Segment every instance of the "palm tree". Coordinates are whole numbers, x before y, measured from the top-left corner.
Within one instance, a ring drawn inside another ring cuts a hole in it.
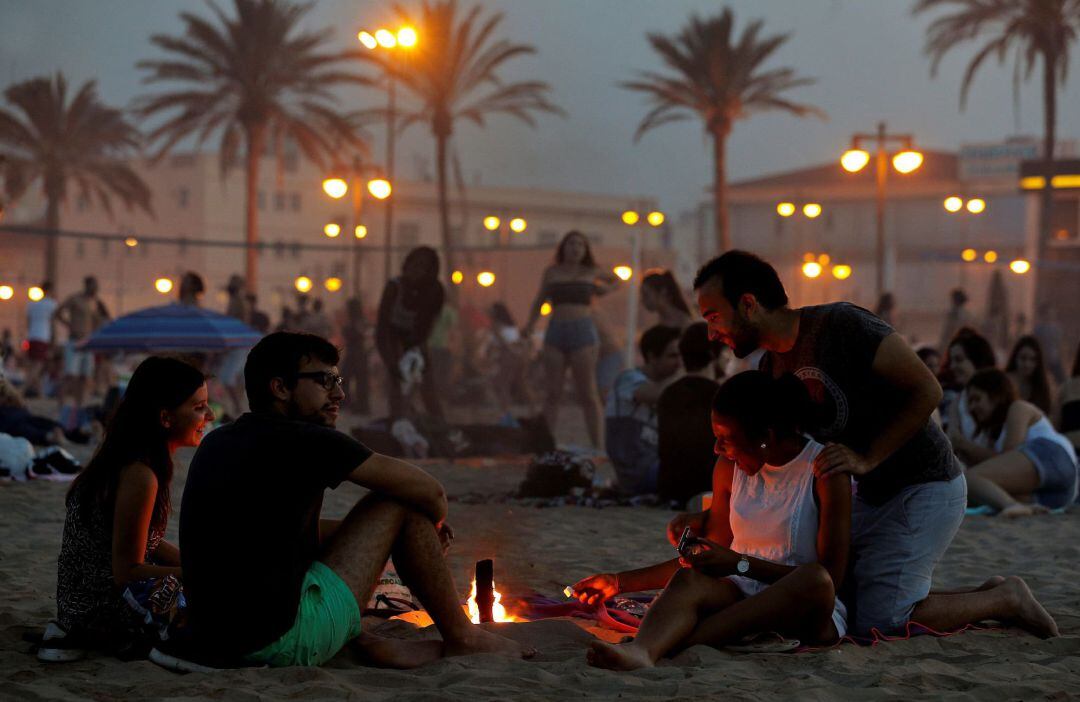
[[[935,76],[943,57],[953,49],[969,41],[986,40],[968,64],[961,83],[960,104],[963,109],[977,71],[988,57],[995,56],[1000,64],[1004,62],[1011,50],[1016,49],[1017,71],[1022,67],[1029,79],[1038,61],[1042,61],[1044,117],[1043,168],[1045,184],[1041,194],[1038,253],[1041,261],[1050,234],[1053,199],[1051,181],[1054,165],[1054,146],[1056,138],[1057,88],[1065,82],[1069,60],[1069,49],[1080,31],[1080,0],[917,0],[913,10],[914,14],[946,9],[949,13],[935,19],[928,28],[925,50],[932,60],[931,73]]]
[[[284,0],[234,0],[236,17],[227,17],[215,4],[209,3],[217,24],[187,12],[179,14],[186,28],[182,36],[154,35],[150,41],[169,55],[165,59],[139,62],[138,66],[150,72],[144,83],[175,82],[185,84],[178,89],[144,97],[136,103],[139,114],[146,117],[168,114],[167,120],[148,135],[151,142],[159,144],[155,158],[161,158],[181,141],[192,136],[200,146],[213,134],[220,131],[220,164],[223,175],[235,162],[242,147],[246,173],[246,284],[253,293],[257,286],[258,215],[257,200],[260,158],[269,148],[280,163],[285,141],[294,142],[305,157],[323,166],[336,163],[335,156],[351,148],[366,151],[366,145],[357,132],[357,114],[338,112],[331,89],[343,84],[367,84],[367,79],[344,70],[338,65],[349,56],[325,49],[328,32],[300,33],[298,26],[311,5],[297,5]]]
[[[0,171],[3,175],[6,194],[13,199],[18,198],[37,179],[41,179],[46,200],[46,228],[50,231],[46,241],[45,278],[55,283],[58,279],[58,233],[60,226],[60,207],[66,198],[69,182],[77,186],[80,197],[90,200],[96,198],[105,211],[111,215],[111,197],[118,197],[130,210],[136,206],[151,214],[151,192],[141,178],[127,165],[126,160],[137,155],[141,135],[125,119],[122,112],[99,102],[94,81],[86,82],[69,101],[66,81],[61,73],[51,78],[41,77],[10,85],[3,94],[15,111],[0,109]]]
[[[637,128],[635,141],[652,128],[697,116],[704,121],[705,130],[713,141],[714,174],[713,193],[715,214],[714,223],[718,244],[722,251],[731,249],[726,192],[726,144],[735,122],[766,110],[781,110],[798,116],[815,115],[824,117],[824,113],[816,107],[794,102],[782,96],[785,91],[814,83],[813,79],[797,77],[793,68],[764,69],[763,65],[790,37],[786,34],[761,37],[763,23],[760,19],[747,25],[736,40],[734,33],[734,15],[726,7],[719,15],[704,20],[694,15],[678,35],[672,37],[650,32],[648,39],[671,73],[640,72],[637,80],[624,82],[622,87],[646,93],[652,106]]]
[[[400,122],[402,130],[415,123],[427,123],[435,140],[438,196],[443,252],[447,270],[453,270],[454,263],[447,189],[448,144],[458,120],[467,120],[483,128],[489,115],[504,113],[535,127],[533,112],[563,113],[561,109],[548,100],[549,84],[539,81],[503,82],[497,73],[511,58],[536,52],[535,47],[495,38],[495,33],[504,16],[500,12],[483,18],[480,5],[471,7],[459,20],[457,0],[423,0],[419,16],[413,21],[407,11],[398,6],[397,14],[419,27],[420,39],[409,60],[401,62],[382,57],[379,52],[361,52],[359,56],[380,65],[393,80],[399,81],[420,104],[416,110],[405,114]]]

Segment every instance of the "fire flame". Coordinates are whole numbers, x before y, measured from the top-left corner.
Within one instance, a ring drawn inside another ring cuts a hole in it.
[[[501,594],[498,590],[493,588],[494,602],[492,608],[492,618],[494,622],[517,622],[521,620],[511,615],[507,614],[505,607],[501,604]],[[469,619],[474,623],[480,623],[480,619],[479,610],[476,601],[476,597],[477,591],[475,577],[472,581],[470,593],[467,604]]]

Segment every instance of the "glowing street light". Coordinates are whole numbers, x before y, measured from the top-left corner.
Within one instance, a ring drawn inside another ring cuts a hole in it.
[[[486,216],[483,221],[483,226],[489,231],[496,231],[499,227],[501,223],[500,219],[495,216]]]
[[[125,245],[131,248],[138,246],[138,242],[137,238],[133,237],[127,237],[125,240]]]
[[[1031,268],[1031,263],[1023,259],[1018,259],[1010,262],[1010,269],[1015,273],[1019,275],[1027,274]]]
[[[630,280],[633,274],[633,269],[629,266],[622,265],[614,267],[613,272],[617,277],[624,281]]]
[[[405,48],[412,48],[416,46],[417,42],[417,33],[415,29],[411,27],[403,27],[398,32],[396,37],[398,45]]]
[[[360,224],[355,227],[354,231],[354,235],[356,239],[364,239],[368,233],[367,226]]]
[[[336,277],[329,277],[324,282],[324,286],[327,291],[331,292],[335,292],[340,291],[343,285],[343,281],[340,278]]]
[[[378,46],[378,41],[373,35],[366,31],[360,31],[358,34],[358,39],[367,49],[372,50]]]
[[[803,254],[803,262],[810,262],[815,261],[816,257],[812,252],[807,252]]]
[[[648,224],[654,227],[659,227],[665,222],[665,215],[661,212],[657,211],[653,211],[647,214],[647,220]]]
[[[916,170],[922,165],[924,158],[922,153],[912,150],[906,150],[898,153],[893,157],[892,162],[894,169],[903,174],[908,174]]]
[[[43,289],[37,286],[33,286],[28,289],[28,298],[32,301],[36,302],[42,300],[44,297],[44,293]]]
[[[862,149],[850,149],[843,154],[841,158],[841,165],[847,171],[853,173],[860,171],[869,163],[870,157],[870,153]]]
[[[340,199],[346,195],[348,191],[348,184],[344,179],[335,177],[326,179],[322,183],[323,191],[333,199]]]
[[[172,280],[166,277],[162,277],[155,280],[154,285],[155,289],[161,294],[169,294],[173,289],[173,284]]]
[[[825,253],[821,253],[817,258],[817,262],[822,266],[827,266],[831,261],[831,257]]]
[[[631,226],[636,225],[640,219],[640,216],[638,212],[630,210],[626,210],[628,211],[623,212],[621,218],[624,224]]]
[[[995,263],[998,259],[998,255],[996,251],[990,250],[985,253],[983,258],[986,263]]]
[[[979,214],[985,211],[986,207],[986,201],[980,198],[972,198],[966,204],[967,211],[973,214]]]
[[[336,223],[329,223],[324,226],[324,233],[327,237],[331,238],[335,238],[339,236],[341,232],[341,226]]]
[[[950,196],[944,200],[944,207],[948,212],[953,213],[957,212],[963,208],[963,201],[960,197],[954,196]]]
[[[840,264],[833,266],[832,273],[835,278],[839,280],[844,280],[850,277],[852,273],[852,270],[850,266],[845,264]]]
[[[822,208],[820,204],[816,203],[808,203],[803,206],[802,210],[805,217],[812,219],[818,217],[822,212]]]
[[[375,32],[374,37],[379,45],[384,48],[393,48],[397,45],[397,40],[394,34],[388,30],[384,29],[380,29]]]
[[[9,300],[13,297],[14,293],[14,289],[10,286],[6,285],[0,285],[0,300]]]
[[[540,314],[545,317],[550,315],[552,311],[552,305],[546,301],[542,303],[540,310]]]
[[[368,182],[367,187],[370,194],[378,200],[384,200],[390,196],[392,192],[392,187],[390,182],[385,179],[374,179]]]
[[[482,271],[477,276],[477,280],[478,284],[485,288],[493,285],[496,279],[495,274],[489,271]]]
[[[525,231],[527,227],[527,221],[523,218],[518,217],[510,220],[509,226],[512,231],[516,233],[521,233]]]
[[[455,270],[451,275],[451,280],[453,284],[458,285],[463,284],[464,276],[463,272],[459,270]]]
[[[822,266],[814,260],[803,264],[802,271],[805,276],[809,278],[814,279],[820,276],[822,272]]]
[[[788,202],[782,202],[777,205],[776,210],[781,217],[791,217],[796,211],[796,207],[794,203]]]
[[[307,293],[312,289],[313,285],[312,280],[306,276],[300,276],[295,279],[294,284],[296,290],[302,293]]]
[[[975,261],[978,255],[977,251],[972,248],[965,248],[961,253],[961,258],[966,262],[971,262]]]

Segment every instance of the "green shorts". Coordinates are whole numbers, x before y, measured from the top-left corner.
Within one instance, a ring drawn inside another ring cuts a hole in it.
[[[347,642],[358,636],[361,630],[361,611],[352,592],[343,580],[330,568],[321,562],[314,561],[308,570],[302,583],[300,600],[293,626],[277,640],[260,650],[245,656],[247,660],[276,667],[295,666],[320,666],[335,656]]]

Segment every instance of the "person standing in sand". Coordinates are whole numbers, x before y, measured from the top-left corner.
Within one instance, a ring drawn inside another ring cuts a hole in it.
[[[446,656],[483,652],[527,655],[519,644],[472,625],[464,613],[442,552],[454,535],[446,521],[448,505],[443,485],[418,467],[374,452],[335,428],[344,394],[338,368],[339,352],[328,340],[310,334],[279,332],[265,337],[250,351],[244,371],[250,412],[207,436],[193,458],[183,497],[180,522],[180,544],[189,605],[190,638],[185,644],[212,665],[320,666],[353,640],[358,653],[377,666],[412,667]],[[391,555],[398,573],[429,612],[443,637],[443,641],[393,641],[361,632],[361,611]],[[320,519],[324,492],[347,481],[370,490],[341,521]],[[158,649],[186,659],[185,650]]]
[[[91,352],[78,350],[77,345],[91,335],[96,329],[109,320],[109,314],[97,295],[99,287],[97,279],[93,276],[87,276],[83,282],[83,290],[70,296],[55,310],[54,319],[68,329],[68,339],[64,347],[63,391],[59,393],[61,422],[67,430],[78,427],[80,410],[85,402],[89,384],[94,375],[94,357]],[[73,404],[70,408],[66,403],[67,396],[71,398]]]
[[[852,564],[848,580],[854,591],[846,596],[854,633],[860,636],[903,633],[912,621],[943,632],[986,619],[1013,622],[1040,636],[1058,635],[1057,625],[1020,578],[1008,578],[987,589],[955,593],[930,593],[932,572],[961,525],[967,498],[966,484],[945,435],[930,418],[942,397],[941,386],[900,335],[866,310],[844,302],[791,310],[783,285],[773,267],[755,255],[732,250],[702,266],[694,282],[699,310],[709,326],[710,336],[731,346],[740,359],[762,347],[761,369],[775,376],[793,372],[808,388],[816,411],[807,433],[827,446],[815,459],[814,470],[821,478],[842,472],[853,476],[857,485],[852,518]],[[669,534],[689,524],[700,534],[707,517],[703,514],[678,516],[669,527]]]

